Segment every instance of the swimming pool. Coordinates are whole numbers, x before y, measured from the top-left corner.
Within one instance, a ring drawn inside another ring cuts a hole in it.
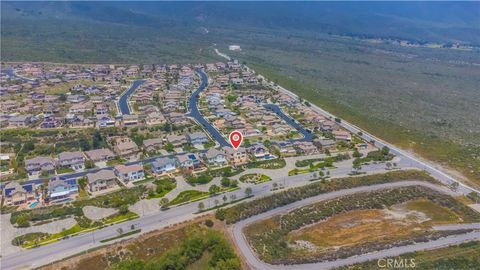
[[[30,209],[36,207],[36,206],[39,202],[40,201],[36,201],[32,203],[27,207]]]

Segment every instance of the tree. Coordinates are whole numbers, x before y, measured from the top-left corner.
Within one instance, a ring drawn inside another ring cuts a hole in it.
[[[210,194],[215,194],[219,192],[220,191],[220,187],[218,187],[218,186],[214,184],[210,186],[209,191]]]
[[[353,163],[353,169],[356,171],[354,172],[358,172],[361,168],[361,160],[358,158],[354,160]]]
[[[216,199],[214,200],[215,206],[218,206],[219,201],[217,200],[219,199]]]
[[[325,151],[324,151],[327,156],[330,156],[331,155],[329,149],[325,149]]]
[[[390,149],[386,146],[382,147],[382,151],[381,149],[383,155],[385,156],[389,154]]]
[[[166,198],[162,198],[160,202],[161,206],[161,210],[167,210],[169,208],[168,203],[169,205],[169,200]]]
[[[253,192],[251,187],[247,187],[245,190],[245,194],[248,196],[250,196],[252,193]]]
[[[224,201],[224,205],[226,203],[228,199],[226,195],[224,195],[222,199]]]
[[[452,182],[450,185],[451,190],[453,190],[455,192],[458,190],[459,184],[458,182]]]
[[[119,235],[122,235],[123,233],[123,229],[121,228],[119,228],[116,230]]]
[[[128,206],[124,204],[120,206],[119,209],[119,213],[121,214],[125,214],[129,212]]]
[[[20,227],[29,227],[30,225],[28,218],[26,215],[20,215],[16,220],[16,222],[19,228]]]
[[[225,177],[221,179],[221,184],[223,187],[227,187],[230,186],[231,182],[229,178]]]
[[[237,200],[236,199],[236,195],[235,194],[231,194],[230,196],[230,200],[233,201]]]
[[[390,169],[392,166],[393,165],[389,162],[387,162],[386,165],[387,169]]]
[[[202,202],[201,201],[198,205],[198,207],[199,211],[203,211],[205,207],[204,203]]]
[[[357,150],[359,149],[355,149],[352,155],[354,158],[359,158],[363,155]]]

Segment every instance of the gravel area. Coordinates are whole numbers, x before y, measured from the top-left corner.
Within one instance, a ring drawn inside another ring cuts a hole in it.
[[[84,214],[88,219],[92,220],[97,221],[112,215],[118,212],[118,210],[113,208],[103,208],[92,206],[86,206],[82,209]]]
[[[69,218],[60,220],[37,226],[32,226],[25,228],[15,228],[10,222],[10,213],[5,215],[1,215],[0,220],[0,235],[1,237],[0,256],[5,256],[19,251],[21,248],[12,245],[11,242],[15,237],[29,233],[38,232],[48,233],[52,234],[60,232],[64,229],[72,228],[76,223],[75,218]]]

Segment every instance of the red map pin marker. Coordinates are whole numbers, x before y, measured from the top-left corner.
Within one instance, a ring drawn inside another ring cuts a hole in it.
[[[240,146],[243,140],[243,136],[241,132],[237,131],[234,131],[230,133],[229,138],[231,144],[235,150]]]

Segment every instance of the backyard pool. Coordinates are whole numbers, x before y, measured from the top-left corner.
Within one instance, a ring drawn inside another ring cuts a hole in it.
[[[37,207],[36,206],[39,202],[40,201],[36,201],[32,203],[27,207],[30,209],[35,208],[33,207]]]

